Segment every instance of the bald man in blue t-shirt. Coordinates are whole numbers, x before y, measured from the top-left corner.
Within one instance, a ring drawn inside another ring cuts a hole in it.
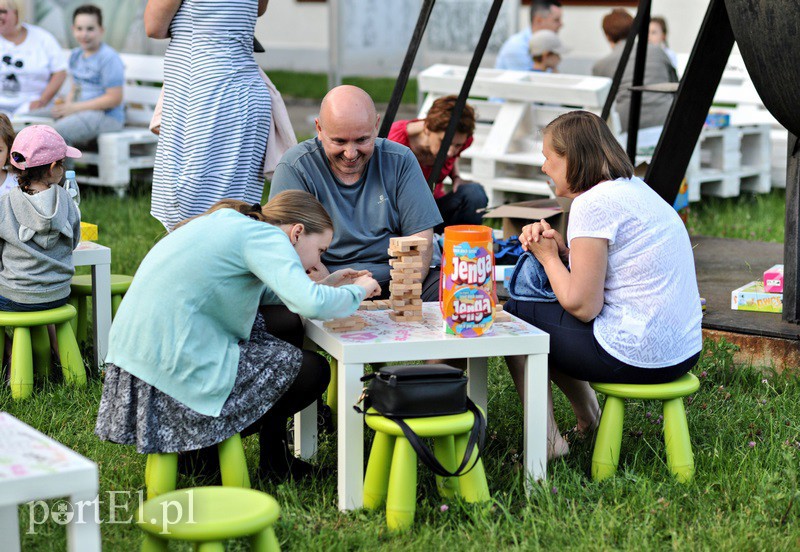
[[[377,139],[379,117],[370,96],[360,88],[345,85],[334,88],[323,99],[316,124],[317,137],[305,141],[288,150],[276,168],[271,186],[270,198],[287,189],[305,190],[314,195],[324,206],[333,220],[335,229],[333,242],[322,258],[324,264],[313,277],[320,278],[336,270],[349,267],[369,270],[382,286],[383,296],[388,297],[389,267],[388,247],[390,237],[411,236],[426,238],[430,246],[423,254],[424,261],[422,299],[426,301],[438,301],[439,270],[429,270],[432,252],[433,227],[442,222],[441,216],[415,157],[407,147],[384,139]]]

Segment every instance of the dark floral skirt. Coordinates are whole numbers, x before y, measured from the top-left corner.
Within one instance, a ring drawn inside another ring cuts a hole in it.
[[[298,348],[274,337],[264,329],[260,313],[256,319],[249,342],[240,342],[240,357],[234,386],[218,417],[206,416],[195,411],[115,365],[107,364],[102,396],[99,408],[95,432],[101,439],[121,444],[135,444],[139,453],[164,453],[188,451],[214,445],[242,431],[260,419],[286,391],[297,376],[302,362],[302,353]]]

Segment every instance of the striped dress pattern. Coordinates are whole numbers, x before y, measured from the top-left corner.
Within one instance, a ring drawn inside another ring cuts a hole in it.
[[[257,0],[184,0],[170,25],[171,40],[165,55],[164,95],[161,126],[154,167],[151,214],[169,230],[180,221],[202,213],[220,199],[231,198],[253,203],[260,202],[264,184],[263,165],[271,117],[271,99],[253,55],[253,34],[257,16]]]

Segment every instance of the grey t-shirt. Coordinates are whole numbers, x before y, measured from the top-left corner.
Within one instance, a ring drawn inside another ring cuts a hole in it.
[[[332,218],[334,225],[334,239],[321,261],[332,271],[347,267],[370,270],[379,282],[389,281],[388,249],[390,237],[406,236],[432,228],[443,221],[415,157],[407,147],[385,139],[376,139],[374,152],[361,179],[353,185],[345,185],[334,176],[320,141],[314,137],[295,146],[284,154],[275,171],[270,190],[270,199],[282,191],[293,189],[308,191],[321,202]]]

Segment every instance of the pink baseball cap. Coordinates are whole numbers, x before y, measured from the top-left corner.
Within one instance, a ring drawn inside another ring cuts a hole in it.
[[[45,125],[31,125],[22,129],[16,136],[11,148],[10,161],[13,166],[21,170],[33,167],[45,165],[58,161],[66,157],[79,158],[83,155],[78,149],[68,146],[59,133],[52,127]]]

